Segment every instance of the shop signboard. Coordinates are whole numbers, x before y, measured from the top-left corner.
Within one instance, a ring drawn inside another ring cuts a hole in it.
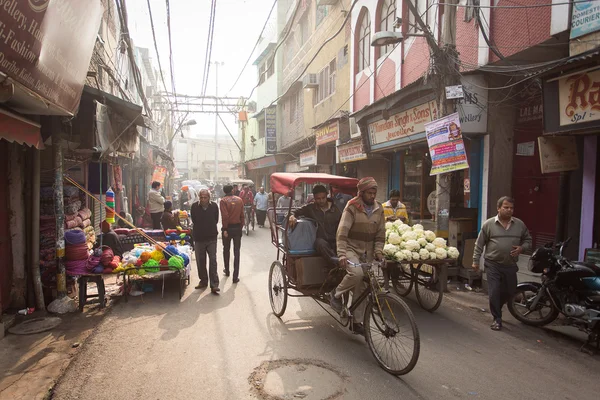
[[[316,142],[317,146],[320,146],[330,142],[336,141],[339,137],[339,125],[338,121],[335,122],[317,129],[315,131]]]
[[[464,95],[462,98],[456,100],[456,107],[455,111],[459,113],[461,127],[463,133],[487,133],[488,111],[488,94],[487,83],[482,75],[466,75],[461,78],[462,88]]]
[[[586,71],[570,75],[560,79],[558,85],[559,97],[560,126],[567,126],[600,120],[600,97],[598,94],[600,86],[600,69],[590,71]]]
[[[425,125],[426,131],[426,135],[432,161],[432,165],[430,175],[436,175],[469,168],[461,130],[459,113],[455,113],[439,119]]]
[[[96,39],[103,11],[102,3],[98,1],[64,0],[60,1],[40,0],[4,0],[0,8],[0,70],[5,74],[26,88],[60,109],[66,115],[74,115],[77,111]],[[76,32],[77,40],[73,40],[73,32]]]
[[[369,137],[371,148],[375,150],[381,149],[416,140],[425,138],[425,124],[436,119],[438,114],[435,101],[428,102],[392,115],[388,120],[380,120],[369,124]]]
[[[339,146],[338,149],[338,158],[340,163],[351,162],[361,160],[368,158],[364,151],[362,141],[357,141],[359,142],[355,142]]]
[[[268,157],[263,157],[258,159],[249,161],[245,164],[249,171],[250,170],[251,170],[270,167],[278,165],[277,164],[277,160],[275,156],[266,156]]]
[[[317,155],[316,148],[315,150],[311,150],[304,152],[300,154],[300,166],[302,167],[316,165],[317,163]]]
[[[164,185],[167,172],[167,168],[163,166],[155,166],[152,177],[152,182],[159,182],[162,186]]]
[[[290,163],[285,163],[284,168],[285,172],[291,173],[300,172],[308,170],[308,167],[301,167],[299,163],[300,162],[292,162]]]
[[[571,136],[545,136],[543,137],[538,137],[538,141],[541,169],[541,173],[551,173],[575,170],[579,168],[577,149],[575,137]]]
[[[275,154],[277,151],[276,126],[276,107],[270,107],[265,109],[265,146],[266,144],[265,154]]]
[[[591,0],[587,1],[583,1],[573,2],[572,9],[570,38],[572,39],[600,30],[600,0]]]

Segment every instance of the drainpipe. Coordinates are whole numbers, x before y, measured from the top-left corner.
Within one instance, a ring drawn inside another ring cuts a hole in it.
[[[35,297],[36,310],[45,310],[45,304],[41,279],[40,266],[40,200],[40,151],[33,148],[32,155],[33,160],[32,183],[31,221],[32,225],[31,234],[31,249],[32,253],[31,260],[31,275],[33,279],[33,285]]]
[[[56,246],[57,268],[57,286],[58,298],[61,299],[67,296],[66,279],[66,272],[64,263],[65,251],[64,228],[64,218],[63,183],[63,152],[61,144],[60,129],[55,129],[52,138],[52,143],[54,158],[54,205],[56,220]]]

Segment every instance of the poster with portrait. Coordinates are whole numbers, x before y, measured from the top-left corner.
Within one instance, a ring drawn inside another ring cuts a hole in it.
[[[425,124],[426,135],[432,162],[432,166],[430,175],[436,175],[469,168],[467,157],[460,124],[460,118],[458,112]]]

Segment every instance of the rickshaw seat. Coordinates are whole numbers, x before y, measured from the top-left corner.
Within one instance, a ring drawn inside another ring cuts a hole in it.
[[[288,250],[289,255],[294,256],[310,256],[315,254],[315,251],[312,249],[308,249],[304,250]]]

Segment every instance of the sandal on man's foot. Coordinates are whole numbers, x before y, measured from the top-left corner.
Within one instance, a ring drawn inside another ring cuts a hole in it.
[[[498,331],[502,330],[502,323],[498,321],[494,321],[491,325],[490,328],[495,331]]]

